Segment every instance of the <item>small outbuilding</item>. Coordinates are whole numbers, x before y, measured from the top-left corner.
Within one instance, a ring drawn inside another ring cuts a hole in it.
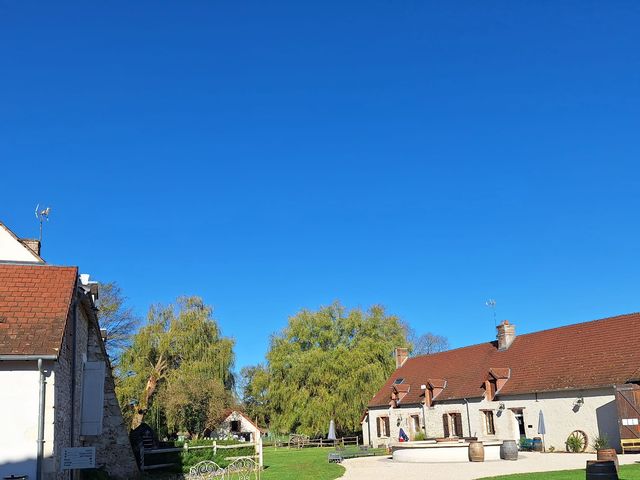
[[[250,418],[240,411],[236,410],[228,410],[225,414],[224,420],[215,429],[213,435],[218,438],[235,438],[244,440],[250,442],[256,442],[260,439],[262,432],[261,430]]]

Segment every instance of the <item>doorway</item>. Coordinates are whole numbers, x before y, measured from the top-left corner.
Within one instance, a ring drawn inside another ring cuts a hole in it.
[[[516,422],[519,438],[526,438],[526,432],[524,419],[523,410],[521,409],[512,409]]]

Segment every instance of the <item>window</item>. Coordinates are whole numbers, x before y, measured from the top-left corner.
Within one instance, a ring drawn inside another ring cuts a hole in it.
[[[379,417],[376,419],[377,431],[377,437],[390,437],[390,424],[389,417]]]
[[[453,435],[459,437],[463,437],[462,424],[462,418],[460,413],[452,413],[450,414],[452,421],[453,431]]]
[[[463,437],[462,424],[462,418],[460,413],[450,413],[446,414],[443,414],[443,427],[444,437],[454,436],[459,437]]]
[[[230,428],[232,433],[237,433],[241,431],[241,422],[237,420],[232,420],[230,423]]]
[[[493,411],[484,411],[485,421],[485,431],[487,435],[495,435],[495,431],[494,416]]]
[[[419,415],[412,415],[411,418],[411,424],[410,422],[411,427],[411,431],[414,433],[420,432],[420,426]]]
[[[405,378],[399,378],[394,381],[394,385],[397,385],[403,383],[404,379]]]

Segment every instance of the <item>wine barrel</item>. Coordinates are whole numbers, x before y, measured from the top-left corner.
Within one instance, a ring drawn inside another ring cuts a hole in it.
[[[543,450],[543,445],[541,437],[534,437],[533,440],[533,446],[532,444],[533,451],[540,452],[544,451]]]
[[[597,461],[613,461],[615,465],[617,471],[619,471],[619,467],[617,454],[615,449],[598,449],[597,452]]]
[[[619,478],[613,461],[599,461],[587,461],[586,474],[586,480],[618,480]]]
[[[515,461],[518,457],[518,448],[515,440],[505,440],[500,447],[500,458],[504,460],[511,460]]]
[[[474,462],[484,462],[484,447],[482,442],[478,441],[473,441],[469,443],[468,452],[469,461]]]

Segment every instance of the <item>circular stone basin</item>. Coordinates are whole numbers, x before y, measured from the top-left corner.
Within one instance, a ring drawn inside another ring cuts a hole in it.
[[[463,441],[453,442],[417,441],[396,443],[391,445],[393,461],[413,463],[438,463],[461,462],[469,462],[468,455],[469,443]],[[485,455],[485,461],[500,460],[500,447],[503,441],[489,441],[483,442]]]

